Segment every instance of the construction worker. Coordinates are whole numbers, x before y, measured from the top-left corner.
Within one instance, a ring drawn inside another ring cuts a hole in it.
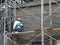
[[[24,24],[21,20],[21,18],[16,18],[18,19],[14,22],[13,27],[13,31],[16,32],[22,32],[24,29]]]

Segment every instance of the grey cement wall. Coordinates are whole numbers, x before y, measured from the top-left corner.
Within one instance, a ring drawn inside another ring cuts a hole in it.
[[[39,30],[41,25],[40,25],[41,24],[41,7],[40,6],[37,6],[37,7],[31,7],[26,9],[24,8],[23,11],[19,9],[17,9],[17,16],[20,16],[25,24],[25,30],[35,30],[39,28]],[[57,28],[58,27],[59,28],[60,27],[60,24],[59,24],[60,23],[60,13],[59,12],[60,12],[60,8],[56,10],[56,8],[58,8],[59,6],[57,4],[52,4],[52,12],[55,10],[57,11],[52,14],[52,16],[50,16],[50,17],[46,18],[49,15],[49,5],[46,5],[44,6],[44,19],[45,19],[44,21],[44,28],[47,28],[47,27],[50,28],[50,25],[49,24],[50,21],[49,21],[49,18],[51,18],[53,22],[52,28]],[[26,12],[28,12],[26,13]],[[46,18],[46,19],[45,18]]]

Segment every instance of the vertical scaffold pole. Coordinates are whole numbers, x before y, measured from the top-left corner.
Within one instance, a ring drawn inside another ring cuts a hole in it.
[[[9,22],[9,33],[11,33],[11,17],[9,19],[10,24]],[[10,7],[8,8],[9,12],[8,16],[11,16],[11,9]],[[11,6],[11,0],[9,2],[9,6]]]
[[[14,22],[16,19],[16,3],[15,0],[13,6],[14,4]]]
[[[51,0],[49,0],[49,14],[50,18],[49,16],[50,24],[50,28],[52,28],[52,24],[51,15],[52,14],[51,11],[52,11],[51,6]]]
[[[44,34],[43,23],[43,18],[44,6],[44,0],[41,0],[41,37],[42,45],[44,45]]]
[[[6,45],[6,37],[5,39],[6,33],[5,35],[6,27],[6,16],[8,15],[7,12],[8,11],[7,8],[7,3],[6,2],[8,0],[4,0],[6,1],[4,2],[5,3],[4,12],[4,45]]]
[[[4,19],[4,45],[5,45],[5,28],[6,30],[5,24],[6,26],[5,21],[5,16]]]
[[[50,45],[54,45],[52,43],[52,39],[50,37]]]

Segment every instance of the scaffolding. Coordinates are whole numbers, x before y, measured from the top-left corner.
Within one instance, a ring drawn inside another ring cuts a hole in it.
[[[46,45],[44,41],[45,41],[45,36],[47,36],[50,42],[50,43],[48,44],[53,45],[53,43],[54,41],[58,42],[58,40],[53,37],[52,37],[56,32],[58,32],[59,30],[58,28],[54,30],[54,29],[52,29],[52,13],[56,12],[57,9],[52,12],[52,0],[49,0],[49,13],[48,16],[46,18],[43,18],[44,15],[44,0],[41,0],[41,17],[40,18],[41,18],[41,31],[37,31],[37,32],[33,31],[32,32],[27,31],[27,32],[21,32],[21,33],[19,32],[19,33],[12,33],[12,35],[28,35],[29,34],[30,35],[30,34],[34,34],[35,35],[36,32],[37,35],[36,35],[37,36],[32,39],[26,45],[29,45],[29,43],[33,42],[33,40],[34,40],[40,36],[42,38],[40,40],[42,41],[42,44],[41,45]],[[44,20],[45,20],[49,18],[49,24],[51,24],[49,25],[50,26],[49,28],[50,28],[49,31],[47,29],[44,29],[44,25],[43,25],[44,24]],[[26,12],[27,14],[29,14],[29,15],[34,15],[30,13],[24,9],[18,8],[21,9],[23,12]],[[56,3],[58,5],[60,4],[54,1],[54,3]],[[26,7],[26,10],[29,6]],[[51,34],[53,32],[54,34]],[[57,45],[57,44],[54,44],[54,45]],[[37,19],[39,19],[38,17]],[[24,45],[24,44],[21,44]],[[30,45],[32,45],[30,44]],[[19,14],[18,15],[19,15]],[[35,16],[34,16],[35,17]],[[50,31],[51,31],[51,32]],[[55,32],[55,33],[54,32]],[[53,42],[52,42],[53,41]]]
[[[54,1],[54,3],[55,3],[60,6],[60,4],[58,2],[55,2],[54,0],[52,1],[52,0],[48,0],[49,1],[49,13],[48,13],[48,16],[44,18],[44,0],[41,0],[41,15],[40,15],[41,17],[40,18],[37,17],[37,19],[39,19],[41,21],[40,23],[42,24],[40,26],[41,26],[41,29],[37,30],[37,31],[24,31],[24,32],[18,32],[18,33],[15,33],[14,32],[12,33],[12,27],[11,26],[12,21],[15,21],[17,16],[16,16],[16,2],[12,0],[5,0],[5,3],[1,3],[1,11],[0,12],[1,12],[1,15],[2,15],[1,20],[0,20],[1,23],[0,25],[1,26],[1,29],[2,31],[1,31],[1,36],[4,37],[3,39],[4,40],[4,44],[3,45],[33,45],[30,43],[33,42],[37,38],[41,39],[39,41],[41,41],[41,45],[46,45],[44,41],[49,40],[49,43],[50,45],[53,45],[53,42],[57,43],[56,42],[60,42],[60,41],[54,38],[53,35],[55,35],[55,33],[59,33],[60,32],[60,28],[59,29],[57,28],[57,29],[52,29],[52,13],[56,12],[57,9],[60,8],[60,7],[56,8],[56,10],[52,11],[52,3]],[[26,9],[29,8],[30,5],[27,6],[25,6],[25,9],[19,7],[17,7],[19,9],[22,11],[30,15],[30,16],[33,15],[33,17],[35,17],[34,14],[32,14],[28,11]],[[49,28],[51,28],[47,30],[47,29],[44,29],[44,21],[49,18],[49,24],[50,24],[49,26],[50,26]],[[32,39],[29,40],[27,40],[26,44],[24,44],[24,42],[23,41],[27,39],[24,39],[24,37],[27,37],[29,39],[29,37],[26,36],[30,36],[30,35],[33,35],[31,36]],[[23,44],[18,41],[19,39],[20,38],[21,41],[23,42]],[[47,37],[47,39],[44,38]],[[57,44],[54,44],[54,45],[57,45]],[[20,37],[22,37],[21,39]],[[16,40],[16,38],[18,39]],[[22,5],[20,4],[22,6],[23,4]],[[20,14],[17,14],[20,15]],[[20,43],[20,44],[17,43]],[[2,13],[4,13],[2,14]],[[6,31],[8,31],[6,32]],[[25,35],[27,35],[25,36]],[[21,36],[19,37],[19,36]],[[8,43],[8,42],[10,42]],[[32,3],[31,3],[32,4]],[[34,35],[35,35],[35,36]],[[17,41],[17,42],[16,42]],[[10,44],[9,44],[10,43]]]
[[[9,43],[11,43],[11,45],[12,45],[13,42],[15,45],[18,44],[8,37],[7,34],[10,34],[12,32],[12,26],[11,25],[13,21],[15,21],[16,20],[16,2],[12,0],[2,0],[0,1],[1,3],[0,3],[0,14],[1,14],[0,21],[1,24],[0,25],[1,27],[0,27],[1,33],[0,34],[2,35],[0,37],[1,37],[1,39],[2,39],[3,43],[1,43],[1,45],[10,45]],[[11,41],[8,43],[8,41]],[[3,40],[4,40],[4,41]]]

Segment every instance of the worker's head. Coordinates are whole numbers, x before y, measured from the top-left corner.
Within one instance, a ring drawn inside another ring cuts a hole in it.
[[[20,19],[22,18],[17,18],[18,21],[22,20]]]

